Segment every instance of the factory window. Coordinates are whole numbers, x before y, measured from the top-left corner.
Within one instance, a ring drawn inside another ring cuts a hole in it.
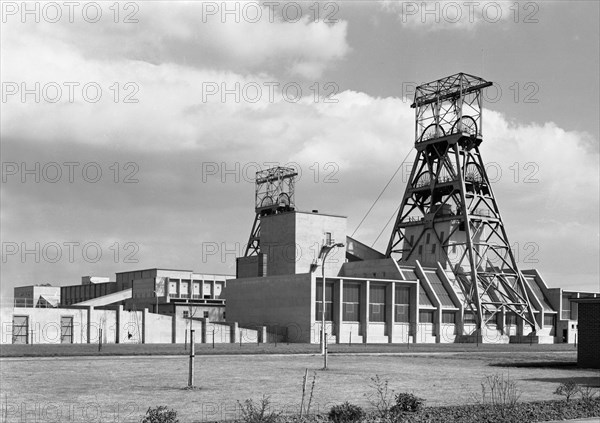
[[[73,343],[73,316],[61,316],[61,343]]]
[[[411,235],[410,238],[410,245],[413,246],[414,244],[414,235]]]
[[[422,310],[420,311],[419,312],[419,322],[422,323],[433,323],[433,311],[426,311]]]
[[[332,239],[331,232],[325,232],[325,245],[329,245],[328,246],[332,244]]]
[[[554,327],[555,325],[555,317],[557,317],[553,314],[544,314],[544,326],[550,326]]]
[[[506,325],[515,326],[517,325],[517,315],[514,313],[507,313],[506,316]]]
[[[571,302],[567,296],[563,296],[562,299],[562,319],[569,320],[569,319],[574,320],[572,314]]]
[[[486,325],[492,327],[497,325],[501,317],[501,314],[499,313],[494,314],[490,311],[484,311],[484,314]]]
[[[372,322],[385,322],[386,320],[385,306],[386,298],[386,286],[382,285],[371,285],[370,290],[369,320]]]
[[[431,250],[434,255],[436,251],[436,244],[433,244],[432,246],[432,250]]]
[[[204,311],[203,313],[203,317],[206,318],[210,317],[209,316],[209,312],[208,311]]]
[[[429,231],[426,235],[426,244],[429,244],[430,242],[430,235]]]
[[[423,249],[422,245],[419,245],[418,250],[418,254],[421,255],[422,253],[422,249]]]
[[[334,291],[333,283],[329,282],[326,282],[325,287],[325,321],[332,321],[333,317],[333,289]],[[322,298],[322,291],[323,287],[322,283],[317,282],[316,287],[316,313],[315,320],[319,321],[322,320],[322,309],[323,303]]]
[[[455,312],[443,311],[442,314],[442,323],[451,324],[455,324],[455,320],[456,314]]]
[[[359,309],[360,285],[356,284],[344,284],[343,291],[343,321],[359,321],[359,315],[360,317]]]
[[[12,344],[28,344],[28,323],[29,321],[28,316],[13,316],[12,339]]]
[[[189,311],[185,310],[183,312],[183,318],[189,318]]]
[[[406,322],[410,322],[410,287],[400,286],[395,286],[395,321],[403,323]]]
[[[464,314],[464,323],[467,324],[475,324],[477,321],[475,312],[469,311],[465,311]]]

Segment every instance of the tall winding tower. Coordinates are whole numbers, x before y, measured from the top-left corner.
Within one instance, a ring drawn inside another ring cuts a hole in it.
[[[255,210],[256,214],[249,240],[244,255],[245,257],[260,254],[260,218],[263,216],[295,210],[295,201],[294,197],[295,179],[297,172],[292,168],[280,167],[279,166],[256,172],[255,185]]]
[[[400,264],[411,264],[418,260],[423,266],[440,266],[454,274],[453,283],[466,311],[474,314],[478,331],[500,314],[513,314],[521,318],[535,331],[539,329],[527,294],[525,278],[518,268],[480,152],[482,140],[482,90],[493,84],[475,76],[459,73],[417,87],[412,108],[415,108],[415,148],[417,153],[387,248],[386,256],[398,259]]]

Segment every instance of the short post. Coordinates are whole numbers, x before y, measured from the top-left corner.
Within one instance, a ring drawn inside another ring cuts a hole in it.
[[[190,331],[190,349],[189,366],[189,370],[188,387],[193,387],[194,385],[194,367],[195,353],[194,336],[194,332],[195,332],[192,328]]]
[[[575,333],[574,336],[574,347],[577,348],[577,333]]]
[[[257,334],[257,346],[261,345],[260,344],[259,329],[259,327],[257,327],[256,336]]]
[[[99,331],[99,337],[98,350],[100,353],[102,346],[102,328],[100,328]]]
[[[242,330],[241,327],[239,332],[240,332],[239,340],[240,348],[242,347]]]
[[[328,354],[327,341],[327,334],[325,331],[323,340],[324,342],[324,370],[327,370],[327,358]]]
[[[215,346],[215,329],[213,329],[212,334],[212,347],[214,350]]]
[[[184,349],[187,350],[187,337],[188,333],[186,328],[184,340]]]

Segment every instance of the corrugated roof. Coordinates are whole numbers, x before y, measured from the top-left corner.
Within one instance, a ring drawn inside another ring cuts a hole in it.
[[[403,275],[406,279],[407,280],[419,280],[414,270],[415,269],[401,268]]]
[[[434,271],[426,271],[425,273],[427,277],[430,282],[435,293],[440,300],[443,308],[448,308],[448,307],[452,308],[456,307],[439,277]]]
[[[542,304],[544,311],[555,311],[549,303],[538,284],[534,276],[525,276],[525,278],[535,295]]]
[[[430,306],[432,307],[433,305],[426,292],[423,287],[419,284],[419,305],[422,306]]]

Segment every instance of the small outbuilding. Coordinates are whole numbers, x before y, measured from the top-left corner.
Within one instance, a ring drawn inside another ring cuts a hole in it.
[[[578,303],[578,334],[579,336],[577,350],[577,362],[579,367],[594,368],[600,368],[600,298],[591,298],[583,299],[574,300]]]

